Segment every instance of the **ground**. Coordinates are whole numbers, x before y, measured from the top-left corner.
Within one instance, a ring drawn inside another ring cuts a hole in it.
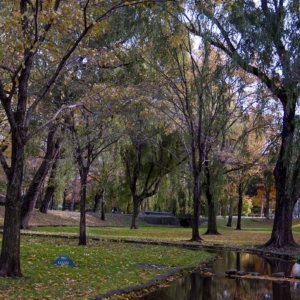
[[[79,212],[75,212],[56,210],[49,210],[47,214],[40,213],[38,210],[34,210],[33,214],[29,222],[29,226],[75,226],[79,225],[80,214]],[[131,218],[127,216],[121,219],[118,214],[106,214],[106,220],[102,221],[99,214],[93,214],[87,213],[86,218],[87,226],[105,227],[116,226],[129,226]],[[0,208],[0,226],[3,226],[4,222],[4,208],[2,205]]]
[[[202,244],[219,245],[243,248],[250,246],[256,248],[254,245],[261,245],[269,239],[272,226],[273,220],[249,218],[242,221],[244,230],[238,231],[233,229],[236,227],[229,228],[225,226],[226,219],[219,220],[218,226],[224,223],[221,228],[221,235],[211,235],[207,236],[202,234],[206,229],[206,223],[202,223],[200,227],[201,235],[204,240]],[[29,223],[30,226],[79,226],[80,213],[67,211],[55,210],[57,211],[49,210],[47,214],[43,214],[35,209]],[[131,216],[127,215],[113,214],[112,213],[106,214],[106,221],[101,221],[100,214],[86,213],[87,227],[99,227],[104,229],[108,227],[118,227],[129,228],[131,223]],[[167,232],[168,237],[163,238],[165,232],[159,232],[159,237],[170,242],[178,242],[180,239],[182,243],[187,243],[186,237],[190,236],[190,230],[187,228],[188,235],[180,236],[181,230],[176,229],[172,234],[169,230],[161,229]],[[297,249],[288,247],[284,247],[279,249],[269,247],[262,249],[272,252],[277,252],[300,256],[300,247]],[[142,226],[136,233],[132,232],[135,240],[143,240],[144,238],[157,237],[157,233],[158,227],[154,226],[154,232],[148,236],[147,231],[143,231]],[[300,219],[294,219],[294,237],[296,242],[300,245]],[[4,207],[0,206],[0,229],[3,225],[4,221]],[[110,230],[110,234],[112,238],[117,238]],[[268,227],[268,231],[264,230]],[[144,223],[140,221],[139,224]],[[161,228],[167,228],[163,226]]]

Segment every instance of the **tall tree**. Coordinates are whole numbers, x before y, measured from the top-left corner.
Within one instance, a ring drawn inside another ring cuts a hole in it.
[[[240,0],[233,2],[195,2],[194,11],[196,15],[186,15],[187,25],[191,32],[206,39],[215,47],[227,54],[240,68],[257,77],[260,82],[268,88],[270,93],[281,106],[282,112],[282,118],[281,143],[274,172],[276,191],[276,204],[274,224],[270,240],[263,246],[269,246],[279,248],[286,246],[297,247],[292,234],[292,210],[294,205],[299,197],[299,173],[300,157],[294,150],[296,109],[300,91],[299,83],[300,45],[299,41],[300,33],[298,25],[300,21],[299,6],[299,1],[295,0],[256,1],[250,0]]]
[[[30,123],[38,106],[51,95],[49,92],[62,72],[67,70],[66,66],[75,52],[80,48],[85,37],[90,34],[97,24],[107,22],[108,18],[120,8],[132,4],[125,1],[112,1],[101,3],[101,7],[93,1],[88,1],[84,3],[80,1],[33,1],[21,0],[2,3],[1,8],[1,40],[0,51],[1,55],[0,70],[0,99],[11,129],[11,143],[12,147],[10,165],[1,151],[0,152],[0,162],[6,174],[8,183],[7,188],[4,228],[2,247],[0,259],[0,276],[9,276],[16,277],[21,276],[20,261],[20,224],[21,202],[21,189],[23,173],[25,145],[39,129],[30,127]],[[48,124],[66,107],[62,106],[42,127]],[[101,29],[105,32],[108,28],[106,23]],[[71,33],[62,37],[61,31]]]
[[[116,142],[120,136],[118,132],[112,134],[109,127],[111,123],[107,120],[112,120],[110,116],[111,112],[110,109],[104,109],[100,112],[96,113],[96,108],[90,105],[91,110],[81,109],[74,112],[71,119],[70,118],[69,128],[72,134],[72,139],[74,143],[74,156],[79,168],[80,180],[80,224],[79,245],[86,245],[86,201],[88,176],[92,163],[98,158],[101,153],[108,150],[110,146]],[[93,115],[89,112],[93,110]],[[81,116],[82,120],[79,119]]]
[[[190,35],[184,42],[179,35],[179,44],[175,37],[171,44],[167,44],[169,67],[157,65],[157,69],[161,76],[163,84],[160,85],[160,99],[167,99],[170,103],[159,106],[167,115],[171,116],[181,133],[184,146],[188,155],[188,168],[190,172],[190,177],[193,187],[193,211],[192,234],[192,240],[197,241],[201,241],[199,230],[200,203],[202,175],[205,155],[205,149],[208,141],[205,137],[203,129],[204,107],[204,91],[207,77],[205,77],[208,56],[208,52],[204,52],[203,60],[204,62],[202,66],[198,64],[193,55]],[[176,30],[171,28],[171,32]]]
[[[161,35],[165,34],[165,40],[169,41],[164,43],[165,57],[157,63],[156,67],[162,83],[157,89],[159,97],[164,100],[159,108],[171,117],[178,129],[182,132],[181,136],[184,143],[189,161],[188,170],[194,187],[192,240],[201,240],[199,232],[200,197],[203,191],[204,174],[206,178],[206,193],[209,211],[208,233],[218,234],[216,227],[216,199],[213,199],[211,186],[214,179],[210,177],[215,173],[207,168],[213,168],[218,164],[208,163],[218,160],[221,152],[222,137],[231,125],[236,121],[238,108],[242,103],[243,96],[239,97],[238,94],[243,94],[238,89],[243,89],[241,85],[231,88],[232,83],[229,76],[231,69],[217,52],[213,52],[208,43],[203,43],[200,50],[196,49],[190,34],[181,28],[178,35],[178,24],[169,27],[167,31],[163,25]],[[220,66],[214,64],[215,60],[219,61]]]
[[[133,203],[133,214],[132,218],[131,229],[137,229],[138,227],[137,221],[140,212],[140,208],[142,201],[155,195],[165,175],[167,174],[180,163],[182,158],[181,153],[181,146],[178,142],[178,137],[175,132],[168,132],[167,127],[161,133],[162,129],[158,124],[147,125],[142,119],[139,119],[139,128],[135,127],[135,132],[131,131],[129,134],[129,141],[125,142],[121,150],[121,154],[125,167],[125,175],[127,183],[130,188],[131,195]]]

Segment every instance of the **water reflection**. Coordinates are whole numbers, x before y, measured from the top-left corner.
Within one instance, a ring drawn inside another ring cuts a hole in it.
[[[224,252],[218,252],[220,258],[213,263],[212,267],[215,271],[216,275],[212,277],[201,276],[199,273],[192,273],[173,282],[167,287],[159,289],[139,299],[148,300],[171,300],[175,299],[186,300],[221,300],[225,299],[244,300],[268,299],[279,300],[300,300],[300,284],[298,283],[273,281],[263,280],[255,278],[248,279],[234,278],[236,279],[229,278],[224,275],[225,271],[229,269],[235,269],[248,272],[256,272],[262,275],[270,275],[276,272],[284,272],[287,277],[292,276],[299,275],[300,265],[292,262],[271,258],[263,258],[253,254],[246,253]]]

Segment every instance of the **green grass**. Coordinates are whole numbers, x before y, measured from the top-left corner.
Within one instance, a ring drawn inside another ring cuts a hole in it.
[[[77,246],[78,238],[63,238],[28,236],[22,236],[21,245],[21,258],[23,278],[18,279],[0,278],[0,299],[87,299],[113,289],[145,283],[156,275],[161,274],[164,270],[143,269],[140,264],[149,264],[164,265],[170,267],[195,266],[208,255],[206,252],[189,250],[184,248],[169,246],[142,244],[131,244],[119,242],[112,243],[108,242],[108,238],[165,241],[171,241],[179,243],[186,242],[191,238],[191,228],[164,226],[145,225],[141,223],[139,230],[131,230],[127,227],[111,227],[87,228],[88,235],[100,239],[96,240],[89,239],[88,246]],[[269,239],[271,233],[273,220],[257,219],[242,219],[242,231],[235,230],[236,220],[234,219],[232,228],[226,227],[226,220],[218,220],[218,229],[221,235],[204,235],[207,223],[200,225],[200,232],[205,244],[220,244],[229,246],[242,247],[257,245],[264,243]],[[62,234],[73,237],[78,235],[78,227],[37,227],[32,229],[31,233]],[[64,266],[54,266],[53,262],[59,255],[69,255],[76,264],[75,268]],[[296,242],[300,243],[300,220],[293,220],[293,231]]]
[[[273,221],[272,219],[267,220],[258,218],[244,218],[242,221],[242,230],[240,231],[235,230],[236,226],[236,219],[233,220],[232,228],[226,226],[227,221],[224,219],[218,220],[218,229],[221,234],[217,236],[213,235],[204,235],[207,228],[207,222],[200,225],[200,233],[205,242],[210,243],[218,243],[230,246],[237,246],[242,247],[258,245],[265,243],[270,237]],[[150,225],[144,226],[143,225],[137,230],[132,230],[127,227],[111,227],[87,228],[87,234],[101,239],[110,238],[120,239],[124,238],[131,239],[151,239],[165,241],[188,241],[191,237],[191,228],[187,228],[168,226],[155,225],[149,226]],[[78,235],[78,227],[36,227],[31,230],[45,233],[68,234]],[[294,220],[293,232],[296,242],[300,243],[300,225],[299,220]]]
[[[77,246],[77,239],[68,239],[41,237],[22,237],[21,244],[22,270],[24,277],[19,279],[0,278],[0,299],[87,299],[113,289],[145,283],[156,275],[161,274],[163,270],[143,269],[139,264],[153,264],[171,267],[197,266],[203,258],[207,257],[208,253],[200,251],[194,251],[177,247],[102,242],[90,240],[88,246]],[[68,255],[75,263],[77,267],[59,266],[53,265],[53,261],[60,255]]]

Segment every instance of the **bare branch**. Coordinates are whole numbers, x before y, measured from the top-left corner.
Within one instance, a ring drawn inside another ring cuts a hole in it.
[[[0,68],[10,72],[13,73],[15,73],[13,72],[15,71],[10,68],[3,65],[0,65]]]

